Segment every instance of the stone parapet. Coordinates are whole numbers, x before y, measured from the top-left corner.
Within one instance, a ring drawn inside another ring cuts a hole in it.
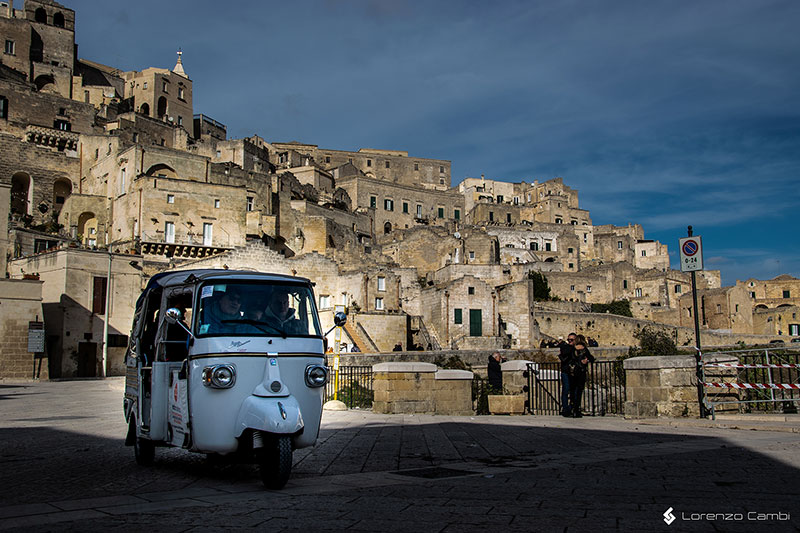
[[[387,362],[373,365],[373,386],[374,394],[373,411],[377,413],[396,414],[430,414],[463,415],[473,414],[471,394],[472,372],[461,370],[438,370],[435,364],[415,362]]]
[[[626,399],[624,411],[627,418],[674,417],[699,416],[699,406],[697,394],[696,362],[694,356],[678,355],[676,356],[655,356],[637,357],[626,360],[623,364],[626,374]]]

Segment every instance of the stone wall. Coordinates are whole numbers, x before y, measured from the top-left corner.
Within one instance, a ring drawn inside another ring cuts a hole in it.
[[[674,417],[698,417],[700,413],[697,391],[696,362],[694,356],[659,356],[655,357],[637,357],[626,360],[623,364],[626,374],[626,391],[625,416],[629,418]]]
[[[34,354],[28,352],[28,329],[30,321],[44,321],[42,306],[42,282],[38,281],[8,280],[0,280],[0,337],[3,341],[0,345],[0,379],[32,379],[35,374],[35,369],[40,367],[41,371],[39,377],[47,380],[49,376],[47,359],[40,360],[35,358]]]
[[[474,415],[471,396],[472,372],[458,370],[437,370],[436,365],[425,363],[381,363],[373,366],[373,386],[374,394],[373,411],[377,413],[406,414]]]

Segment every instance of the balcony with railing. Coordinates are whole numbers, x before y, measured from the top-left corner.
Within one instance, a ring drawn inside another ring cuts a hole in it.
[[[60,151],[73,151],[77,150],[79,138],[79,134],[65,130],[33,125],[26,126],[26,138],[28,142],[47,147],[54,148]]]
[[[193,258],[200,258],[212,256],[230,250],[234,247],[229,234],[222,237],[216,236],[212,238],[205,237],[201,234],[189,233],[177,235],[169,235],[162,231],[143,232],[139,240],[142,255],[156,255],[170,257]]]

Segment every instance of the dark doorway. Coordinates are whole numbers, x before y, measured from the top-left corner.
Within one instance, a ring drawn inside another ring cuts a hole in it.
[[[78,347],[77,377],[96,377],[97,373],[97,343],[93,342],[79,342]]]

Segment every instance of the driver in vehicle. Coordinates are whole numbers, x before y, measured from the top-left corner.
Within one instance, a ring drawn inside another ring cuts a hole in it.
[[[243,317],[241,312],[242,296],[238,287],[228,286],[227,290],[205,310],[204,317],[204,321],[207,325],[207,333],[221,333],[236,332],[239,326],[234,323],[226,322],[239,320]]]
[[[286,288],[279,288],[274,289],[271,295],[269,304],[266,309],[262,319],[282,332],[289,334],[308,334],[308,326],[294,316],[296,311],[289,306],[289,292]]]

